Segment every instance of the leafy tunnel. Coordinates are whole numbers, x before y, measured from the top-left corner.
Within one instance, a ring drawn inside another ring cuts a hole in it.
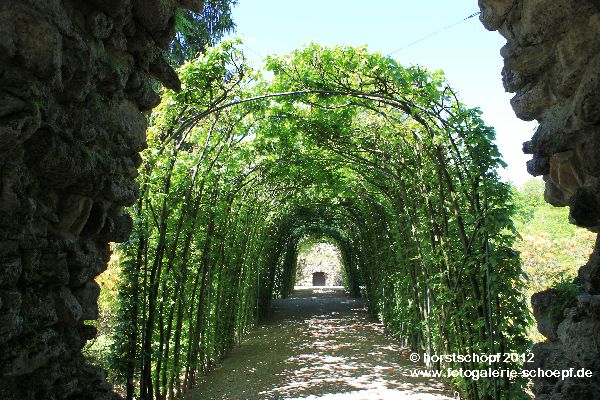
[[[322,235],[336,240],[342,254],[346,287],[353,295],[366,297],[372,313],[380,318],[388,331],[415,351],[445,354],[520,352],[527,346],[523,333],[529,317],[520,291],[521,269],[518,257],[511,247],[516,234],[510,219],[512,210],[509,187],[498,179],[496,169],[503,163],[493,142],[494,130],[483,123],[478,110],[464,107],[441,75],[416,67],[404,68],[391,58],[368,52],[366,48],[308,46],[285,57],[268,57],[264,75],[250,67],[234,42],[226,42],[180,68],[181,91],[165,90],[161,105],[154,111],[139,177],[139,199],[133,208],[134,230],[131,238],[117,249],[122,277],[119,288],[119,318],[114,324],[113,372],[115,381],[125,384],[128,398],[170,398],[195,386],[198,376],[210,370],[269,307],[270,299],[288,296],[294,284],[298,242],[306,235]],[[524,382],[505,378],[491,381],[456,378],[453,383],[467,399],[489,398],[495,389],[504,398],[514,398]],[[457,361],[455,367],[475,368],[477,364]]]

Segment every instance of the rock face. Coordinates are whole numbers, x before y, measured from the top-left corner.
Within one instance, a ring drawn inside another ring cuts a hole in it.
[[[600,1],[594,0],[478,0],[482,13],[480,18],[487,29],[496,30],[508,40],[501,51],[504,61],[502,80],[507,91],[516,93],[511,102],[517,117],[526,120],[537,120],[540,124],[532,139],[523,146],[524,153],[533,155],[527,166],[529,173],[535,176],[542,175],[546,181],[545,200],[556,206],[570,206],[570,222],[596,232],[600,231]],[[585,368],[593,372],[593,378],[534,379],[535,394],[537,400],[586,399],[600,399],[600,242],[596,242],[596,247],[588,262],[579,272],[585,292],[577,298],[577,305],[566,309],[558,321],[555,313],[548,314],[557,294],[552,292],[544,292],[534,296],[532,300],[540,331],[549,341],[534,346],[535,364],[532,368],[554,369]]]
[[[308,252],[299,255],[298,260],[296,276],[296,286],[339,286],[343,285],[343,280],[341,271],[342,265],[342,257],[337,247],[329,243],[318,243],[311,248]]]
[[[123,213],[123,207],[134,204],[137,189],[134,180],[141,161],[139,153],[145,147],[146,118],[143,113],[156,105],[160,98],[151,88],[150,74],[169,87],[178,88],[176,76],[160,55],[172,36],[177,0],[0,0],[0,399],[110,399],[115,397],[102,372],[86,365],[81,354],[83,344],[95,335],[95,330],[83,321],[96,319],[98,288],[93,279],[105,269],[109,256],[108,242],[126,240],[132,227],[131,218]],[[187,7],[202,8],[202,0],[184,0]]]

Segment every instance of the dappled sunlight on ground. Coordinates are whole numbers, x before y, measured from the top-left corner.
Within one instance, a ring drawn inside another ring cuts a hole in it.
[[[406,357],[406,352],[390,338],[384,335],[382,325],[369,318],[362,301],[348,297],[339,289],[319,288],[320,294],[311,289],[304,288],[292,298],[274,301],[272,319],[251,333],[240,348],[234,350],[219,369],[209,375],[196,391],[189,394],[188,399],[210,398],[215,399],[367,399],[371,400],[382,399],[441,400],[452,399],[446,387],[434,379],[409,377],[409,370],[415,367]]]
[[[339,393],[320,395],[311,395],[307,397],[295,398],[287,398],[284,400],[312,400],[310,399],[319,400],[435,400],[446,399],[449,397],[444,397],[434,394],[429,394],[421,392],[411,392],[403,390],[383,389],[372,389],[362,391]]]

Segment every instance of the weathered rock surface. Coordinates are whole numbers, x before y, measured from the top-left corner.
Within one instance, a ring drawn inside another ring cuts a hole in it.
[[[80,348],[96,333],[83,321],[96,319],[99,288],[92,279],[105,269],[109,256],[108,242],[127,240],[132,227],[132,219],[121,210],[135,201],[137,189],[134,179],[141,161],[139,153],[146,145],[146,118],[143,113],[157,104],[160,98],[151,88],[151,74],[171,88],[178,88],[178,78],[159,54],[172,37],[175,9],[180,6],[201,10],[203,0],[22,0],[18,1],[0,0],[0,399],[107,399],[116,398],[103,373],[85,364]]]
[[[527,167],[530,174],[543,177],[546,182],[545,200],[556,206],[570,206],[570,222],[596,232],[600,231],[600,1],[593,0],[478,0],[482,13],[480,19],[486,28],[498,31],[508,41],[501,51],[504,61],[502,77],[506,90],[515,94],[511,102],[517,117],[527,120],[538,120],[539,126],[531,140],[523,145],[524,152],[533,156]],[[548,338],[549,342],[534,346],[536,366],[546,369],[587,368],[593,372],[593,378],[545,379],[534,379],[534,389],[537,400],[586,399],[600,399],[600,311],[598,298],[600,294],[600,242],[597,241],[595,249],[588,262],[580,271],[586,293],[578,298],[577,306],[567,310],[558,320],[547,312],[553,301],[551,292],[534,295],[532,300],[540,332]]]
[[[550,341],[558,341],[558,336],[557,331],[559,323],[561,322],[563,317],[561,312],[565,310],[554,310],[552,306],[558,302],[559,294],[557,290],[551,288],[535,294],[530,298],[534,316],[537,322],[538,331]]]
[[[328,243],[317,243],[308,251],[302,254],[298,257],[296,279],[295,284],[298,286],[311,286],[315,283],[313,278],[313,274],[320,273],[324,274],[323,286],[343,286],[342,267],[342,257],[340,251],[335,245]]]

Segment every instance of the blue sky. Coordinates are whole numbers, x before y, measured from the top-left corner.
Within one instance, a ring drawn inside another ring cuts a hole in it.
[[[286,54],[312,41],[326,45],[368,45],[369,50],[389,54],[478,11],[477,0],[304,0],[300,1],[278,0],[239,0],[239,4],[234,8],[233,17],[237,27],[236,35],[244,40],[247,56],[257,62],[264,56],[271,54]],[[481,108],[485,122],[496,128],[498,145],[508,165],[507,170],[500,171],[502,178],[520,184],[532,177],[526,173],[525,163],[528,157],[521,152],[521,143],[530,138],[535,128],[535,123],[521,121],[515,117],[509,103],[512,94],[505,93],[501,81],[502,57],[498,54],[505,41],[497,32],[487,32],[478,19],[474,17],[440,33],[394,53],[393,57],[405,65],[419,65],[432,70],[443,69],[451,86],[459,93],[461,100],[469,106]]]

